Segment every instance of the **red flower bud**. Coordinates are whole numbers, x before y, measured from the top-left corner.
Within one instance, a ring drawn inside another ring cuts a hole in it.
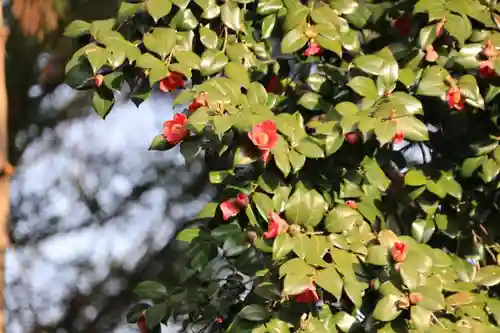
[[[357,142],[359,135],[359,133],[357,132],[350,132],[346,134],[345,133],[345,138],[347,142],[351,144],[355,144]]]
[[[247,195],[243,193],[239,193],[236,198],[236,201],[238,205],[242,208],[247,207],[249,203],[249,199]]]
[[[160,81],[160,85],[159,86],[161,91],[166,92],[172,91],[184,86],[184,78],[182,74],[175,72],[169,72],[167,76]]]
[[[348,206],[353,209],[357,209],[357,205],[355,201],[351,200],[349,200],[345,202],[347,206]]]
[[[462,110],[464,108],[465,104],[465,96],[462,95],[460,89],[457,87],[451,87],[448,91],[446,97],[450,108],[454,108],[458,110]]]
[[[267,86],[265,88],[267,92],[275,93],[278,91],[279,87],[279,81],[277,76],[275,75],[273,75],[270,79]]]
[[[319,44],[315,42],[311,41],[308,44],[308,46],[304,52],[304,55],[308,57],[309,56],[320,55],[322,52],[322,50]]]
[[[316,287],[312,283],[311,287],[307,288],[304,292],[295,296],[295,301],[299,303],[309,303],[316,302],[320,299],[316,291]]]
[[[408,36],[411,28],[412,22],[411,18],[410,16],[405,14],[396,19],[392,21],[392,26],[399,31],[399,33],[405,36]]]
[[[99,87],[103,84],[104,80],[104,76],[100,74],[96,75],[94,77],[95,86],[97,87]]]
[[[402,242],[395,242],[391,251],[392,257],[396,262],[402,262],[405,258],[407,254],[408,249],[408,245],[406,243]]]
[[[223,321],[223,319],[219,316],[216,321],[217,321],[217,323],[221,324]]]
[[[495,76],[496,74],[495,70],[494,69],[494,65],[488,60],[489,61],[484,61],[480,62],[479,67],[479,74],[481,78],[490,78]]]
[[[189,111],[192,112],[193,112],[202,107],[208,106],[207,95],[206,93],[202,93],[198,95],[189,106]]]
[[[402,131],[397,131],[394,135],[392,139],[393,143],[398,144],[402,142],[404,138],[404,132]]]
[[[140,333],[145,333],[147,332],[146,319],[144,314],[141,314],[138,321],[137,320],[137,325],[139,329]]]

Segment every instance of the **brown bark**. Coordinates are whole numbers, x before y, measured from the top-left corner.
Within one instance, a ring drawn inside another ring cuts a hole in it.
[[[6,333],[5,312],[5,261],[6,251],[9,245],[8,228],[7,226],[8,222],[10,201],[9,198],[9,178],[7,174],[3,174],[0,178],[0,333]],[[0,166],[4,171],[9,166],[7,154],[8,148],[8,109],[6,85],[5,66],[5,47],[8,34],[8,30],[3,21],[3,6],[0,5],[0,36]]]

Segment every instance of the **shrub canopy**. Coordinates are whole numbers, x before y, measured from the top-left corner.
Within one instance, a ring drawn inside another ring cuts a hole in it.
[[[187,162],[204,155],[211,183],[218,185],[219,195],[197,215],[195,227],[185,229],[176,236],[186,247],[182,269],[176,283],[145,281],[137,286],[137,295],[154,303],[134,307],[128,320],[137,321],[142,331],[159,332],[159,323],[172,318],[205,331],[248,332],[500,332],[499,262],[500,216],[499,178],[500,166],[499,80],[500,7],[495,0],[328,0],[151,0],[123,1],[116,19],[88,22],[74,21],[65,32],[84,44],[67,64],[67,83],[76,89],[93,91],[92,106],[104,119],[113,107],[117,93],[127,87],[130,99],[138,105],[156,89],[174,95],[175,115],[164,123],[162,133],[152,139],[150,150],[166,150],[178,145]]]

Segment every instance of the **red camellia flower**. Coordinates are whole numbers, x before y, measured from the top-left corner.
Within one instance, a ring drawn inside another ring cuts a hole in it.
[[[481,61],[479,65],[479,73],[480,77],[485,78],[489,78],[495,76],[496,74],[493,66],[495,66],[489,61]]]
[[[483,48],[483,54],[487,57],[492,57],[496,55],[497,53],[496,49],[491,40],[487,40]]]
[[[316,302],[320,299],[316,291],[314,284],[312,284],[311,287],[307,288],[304,292],[295,296],[295,301],[299,303],[309,303]]]
[[[141,314],[138,321],[137,320],[137,325],[139,329],[140,333],[145,333],[147,332],[146,319],[144,314]]]
[[[205,93],[201,93],[195,98],[189,106],[189,111],[192,112],[193,112],[200,108],[208,105],[207,98],[207,94]]]
[[[315,42],[311,42],[311,40],[308,44],[308,46],[304,52],[305,57],[306,56],[310,56],[319,55],[322,53],[322,50],[319,44]]]
[[[160,85],[159,86],[161,91],[166,92],[172,91],[184,86],[184,78],[182,74],[175,72],[169,72],[167,76],[160,81]]]
[[[402,16],[392,21],[392,26],[399,31],[399,33],[405,36],[409,35],[412,23],[410,16],[406,15],[402,15]]]
[[[275,145],[277,141],[278,137],[276,124],[272,121],[266,120],[253,126],[251,131],[248,135],[249,138],[253,143],[256,146],[261,150],[271,150]]]
[[[226,221],[235,216],[239,213],[241,209],[246,207],[249,203],[249,199],[247,195],[243,193],[239,193],[236,198],[232,198],[223,202],[220,204],[220,208],[222,212],[223,218]]]
[[[457,87],[452,87],[448,90],[446,99],[447,97],[448,104],[450,108],[454,108],[458,110],[462,110],[464,108],[465,104],[465,96],[462,95],[460,89]]]
[[[221,324],[223,321],[223,320],[220,316],[216,318],[218,319],[217,320],[216,319],[217,323]]]
[[[350,132],[346,134],[345,133],[345,138],[347,142],[351,144],[355,144],[357,141],[359,136],[358,132]]]
[[[172,120],[165,121],[163,125],[163,134],[166,140],[169,144],[174,145],[178,143],[186,137],[189,133],[186,127],[187,119],[186,115],[178,113],[174,115]]]
[[[275,75],[273,75],[270,79],[268,84],[265,89],[266,89],[267,92],[275,93],[278,91],[279,85],[279,81],[277,76]]]
[[[268,150],[261,150],[260,153],[260,157],[261,159],[264,163],[264,165],[267,165],[271,159],[271,152]]]
[[[349,200],[345,202],[347,206],[348,206],[353,209],[357,209],[357,205],[355,201],[351,200]]]
[[[404,138],[404,132],[402,131],[396,131],[392,139],[393,143],[398,144],[402,142]]]
[[[405,258],[408,250],[408,246],[406,243],[402,242],[395,242],[393,246],[391,254],[393,259],[398,262],[402,262]]]
[[[97,75],[95,75],[94,78],[95,85],[96,87],[100,87],[103,84],[104,80],[104,76],[99,74]]]
[[[289,226],[287,222],[283,219],[276,213],[275,212],[271,212],[270,214],[269,212],[268,223],[268,231],[264,233],[264,238],[269,239],[277,237],[280,233],[285,232],[286,232]]]

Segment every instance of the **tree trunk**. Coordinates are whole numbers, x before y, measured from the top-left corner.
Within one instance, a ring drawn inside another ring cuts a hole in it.
[[[5,298],[5,265],[6,251],[9,245],[8,228],[9,208],[10,204],[9,195],[9,176],[4,171],[0,177],[0,333],[6,333]],[[8,30],[3,21],[3,3],[0,7],[0,97],[0,167],[5,171],[10,167],[7,156],[8,146],[8,107],[6,86],[5,65],[5,53],[6,42],[8,35]]]

